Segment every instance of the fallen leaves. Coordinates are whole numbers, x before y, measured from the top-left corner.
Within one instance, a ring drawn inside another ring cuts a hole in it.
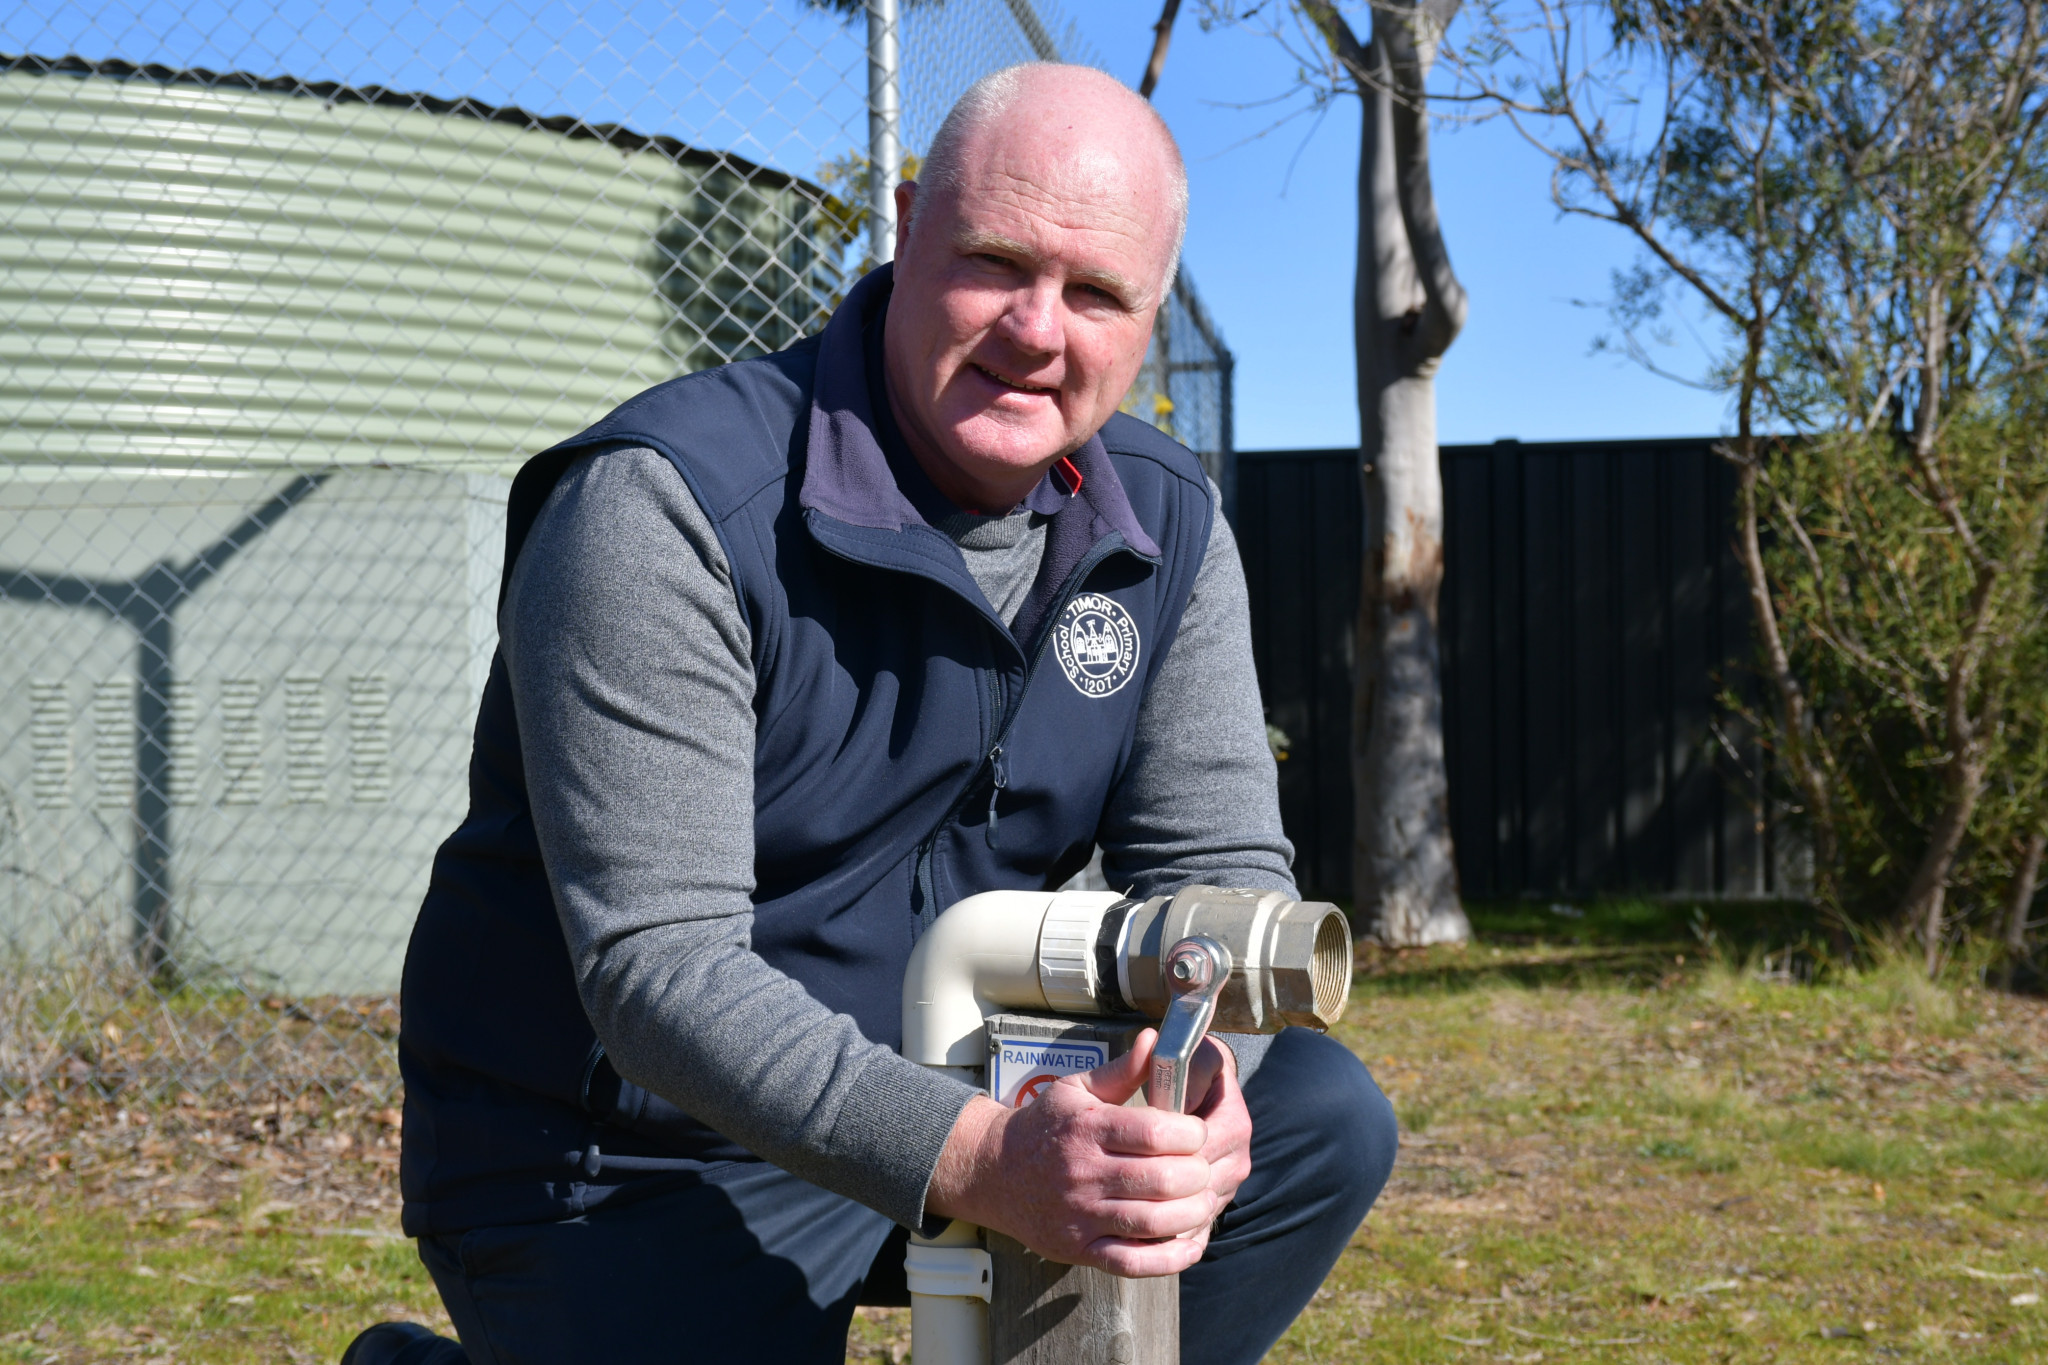
[[[96,1100],[89,1096],[40,1093],[0,1104],[0,1151],[19,1154],[0,1161],[0,1199],[39,1208],[55,1197],[83,1197],[90,1205],[122,1207],[132,1220],[178,1225],[196,1234],[236,1230],[261,1234],[279,1219],[344,1225],[396,1212],[399,1109],[307,1096],[266,1105],[211,1105],[189,1092],[154,1108]]]

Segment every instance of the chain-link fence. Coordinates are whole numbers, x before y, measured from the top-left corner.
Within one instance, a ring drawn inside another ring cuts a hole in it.
[[[655,381],[782,346],[817,327],[870,259],[867,202],[894,91],[904,152],[914,157],[967,83],[1000,65],[1041,56],[1100,62],[1047,0],[933,0],[905,5],[897,64],[870,69],[872,16],[860,4],[462,5],[440,12],[354,0],[170,5],[24,0],[0,20],[0,873],[0,1093],[56,1085],[390,1090],[397,976],[433,851],[463,812],[469,731],[491,652],[508,477],[521,460]],[[1183,279],[1127,406],[1195,447],[1229,488],[1229,355]]]
[[[904,14],[903,121],[906,145],[916,150],[927,147],[952,103],[978,76],[1007,65],[1039,59],[1079,62],[1121,74],[1054,5],[1023,0],[940,0],[910,6]],[[1185,271],[1161,311],[1145,366],[1122,408],[1160,426],[1199,454],[1224,493],[1226,506],[1234,508],[1235,468],[1231,415],[1232,359]],[[1138,71],[1147,52],[1125,54],[1124,69]]]

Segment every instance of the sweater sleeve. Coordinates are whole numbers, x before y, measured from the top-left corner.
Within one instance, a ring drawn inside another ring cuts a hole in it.
[[[754,686],[749,637],[715,533],[675,469],[653,451],[627,451],[572,466],[551,494],[518,559],[501,614],[501,637],[516,708],[535,827],[584,1007],[617,1072],[781,1167],[916,1227],[940,1150],[973,1090],[865,1038],[850,1017],[830,1011],[752,951]]]
[[[1234,537],[1220,510],[1220,492],[1212,482],[1213,527],[1180,627],[1141,705],[1130,762],[1111,795],[1099,835],[1108,885],[1143,898],[1193,884],[1274,889],[1298,896],[1291,870],[1293,847],[1282,832],[1276,776],[1251,649],[1248,592]],[[1247,1082],[1263,1063],[1272,1035],[1219,1034],[1236,1055],[1240,1080]]]
[[[1281,830],[1276,767],[1269,744],[1251,648],[1248,593],[1233,533],[1219,510],[1182,621],[1140,707],[1130,760],[1110,796],[1099,835],[1108,884],[1143,898],[1193,883],[1275,889],[1298,895],[1291,873],[1292,846]],[[1221,496],[1211,483],[1212,501]]]

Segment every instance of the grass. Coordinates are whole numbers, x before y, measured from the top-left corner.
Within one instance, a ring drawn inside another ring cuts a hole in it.
[[[267,1362],[335,1362],[354,1333],[371,1321],[403,1317],[447,1328],[434,1290],[396,1226],[396,1110],[313,1099],[211,1108],[194,1098],[146,1109],[120,1109],[85,1092],[55,1102],[43,1093],[0,1114],[0,1361],[68,1362],[140,1359]]]
[[[142,1358],[237,1361],[334,1361],[363,1324],[393,1316],[440,1322],[438,1301],[408,1242],[395,1238],[316,1237],[289,1225],[138,1228],[118,1209],[73,1205],[30,1217],[10,1215],[0,1233],[0,1321],[21,1325],[0,1344],[0,1359],[28,1361]]]
[[[1407,1121],[1407,1143],[1391,1186],[1312,1306],[1273,1354],[1277,1361],[1831,1361],[1874,1358],[2032,1362],[2048,1358],[2048,1006],[1963,985],[1931,986],[1905,961],[1823,972],[1818,986],[1759,970],[1767,953],[1785,959],[1764,933],[1693,931],[1689,913],[1640,903],[1557,917],[1539,905],[1478,914],[1479,945],[1370,960],[1340,1035],[1372,1065]]]
[[[1953,983],[1931,988],[1905,963],[1792,972],[1783,915],[1729,907],[1696,924],[1689,908],[1624,902],[1560,916],[1544,906],[1478,907],[1474,947],[1364,957],[1341,1037],[1369,1062],[1403,1119],[1405,1148],[1390,1187],[1317,1298],[1273,1354],[1275,1362],[1771,1362],[2048,1360],[2048,1003]],[[244,1108],[173,1104],[125,1113],[98,1099],[10,1107],[0,1125],[0,1361],[66,1362],[142,1357],[225,1362],[334,1361],[353,1330],[388,1316],[446,1325],[410,1247],[396,1237],[394,1112],[311,1099]],[[907,1313],[864,1309],[848,1359],[901,1360]]]

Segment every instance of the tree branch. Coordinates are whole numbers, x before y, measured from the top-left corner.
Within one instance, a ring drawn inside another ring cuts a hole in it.
[[[1154,45],[1138,91],[1142,98],[1150,99],[1160,79],[1167,56],[1173,28],[1181,0],[1164,0],[1161,16],[1155,27]]]
[[[1425,82],[1444,28],[1458,8],[1458,0],[1374,11],[1373,46],[1385,55],[1379,66],[1392,80],[1391,116],[1399,205],[1408,244],[1425,297],[1424,309],[1409,329],[1413,350],[1431,360],[1444,354],[1464,324],[1469,308],[1467,296],[1453,269],[1441,233],[1430,174]]]
[[[1375,77],[1372,59],[1365,46],[1361,44],[1343,16],[1329,0],[1303,0],[1302,9],[1311,22],[1322,34],[1339,63],[1358,85],[1361,93],[1373,88]]]

